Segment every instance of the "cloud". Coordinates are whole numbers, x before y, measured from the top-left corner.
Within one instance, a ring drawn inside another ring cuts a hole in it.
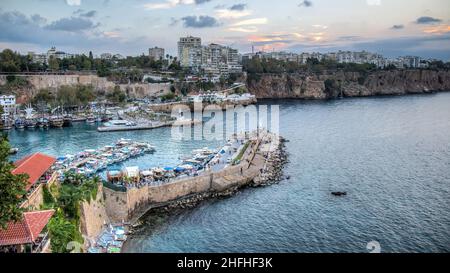
[[[81,4],[81,0],[66,0],[67,5],[74,6],[80,6]]]
[[[207,16],[187,16],[180,19],[183,21],[183,25],[188,28],[202,28],[215,27],[220,25],[218,21],[213,17]]]
[[[313,5],[312,1],[306,0],[304,1],[303,1],[297,6],[302,7],[312,7]]]
[[[268,23],[268,19],[266,18],[253,18],[255,19],[250,19],[241,21],[236,23],[231,26],[235,27],[241,26],[254,25],[264,25]]]
[[[45,27],[50,30],[58,30],[62,31],[75,32],[90,29],[97,27],[96,26],[91,20],[83,18],[77,17],[72,17],[68,18],[63,18],[53,22]]]
[[[213,0],[167,0],[166,2],[152,3],[150,3],[144,4],[144,8],[148,10],[167,9],[173,8],[178,6],[181,5],[200,5],[209,2]]]
[[[221,9],[217,9],[216,12],[217,17],[222,18],[229,19],[233,19],[240,18],[248,16],[252,14],[252,12],[247,10],[239,10]]]
[[[393,25],[391,28],[391,29],[396,30],[403,29],[406,27],[402,24],[397,24],[399,25]]]
[[[90,18],[95,17],[96,14],[97,16],[97,11],[93,10],[89,11],[80,13],[80,14],[81,17],[85,17]]]
[[[413,36],[396,38],[382,39],[364,39],[362,38],[358,41],[349,41],[343,44],[338,41],[317,44],[309,43],[295,43],[288,48],[292,51],[300,52],[309,51],[332,52],[340,50],[366,51],[379,53],[391,58],[400,56],[411,55],[420,56],[426,58],[433,58],[444,59],[446,60],[450,58],[450,33],[430,36]]]
[[[429,34],[431,34],[442,35],[450,32],[450,25],[441,25],[437,26],[430,26],[426,28],[423,29],[423,32]]]
[[[254,26],[249,26],[251,27],[232,27],[228,28],[228,31],[234,32],[251,33],[258,32],[258,28]]]
[[[211,1],[213,0],[195,0],[195,4],[201,4],[206,3]]]
[[[422,16],[424,17],[419,17],[416,21],[417,24],[430,24],[439,23],[443,21],[440,19],[427,16]]]
[[[82,48],[103,45],[111,43],[111,39],[102,39],[100,35],[93,35],[96,25],[91,21],[81,18],[65,18],[46,24],[47,20],[39,15],[27,16],[20,12],[4,12],[0,11],[0,24],[2,27],[2,31],[0,31],[0,42],[20,44],[28,44],[39,45],[44,47],[48,47],[52,45],[63,45]],[[36,20],[42,23],[36,25]]]
[[[228,9],[230,10],[237,11],[242,11],[246,9],[247,8],[247,4],[236,4],[232,6]]]
[[[31,16],[31,20],[35,23],[39,25],[44,24],[48,21],[46,20],[48,19],[44,18],[38,14],[35,14]]]

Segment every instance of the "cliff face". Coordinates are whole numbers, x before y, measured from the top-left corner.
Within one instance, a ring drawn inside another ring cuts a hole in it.
[[[12,90],[10,91],[16,95],[18,103],[23,103],[27,102],[37,94],[40,89],[48,89],[53,92],[57,92],[62,86],[89,85],[93,86],[94,90],[99,91],[104,91],[105,93],[112,92],[116,84],[113,82],[107,80],[107,78],[102,78],[95,75],[29,75],[25,76],[18,76],[26,79],[29,85],[17,90]],[[126,92],[129,97],[136,98],[142,98],[154,96],[158,96],[169,93],[171,84],[159,83],[132,83],[128,84],[118,84],[122,91]],[[0,85],[3,85],[7,83],[7,79],[5,75],[0,75]]]
[[[369,73],[349,72],[338,72],[321,75],[317,74],[283,74],[275,75],[271,74],[249,75],[247,79],[248,87],[249,91],[254,94],[259,98],[286,98],[309,99],[326,99],[335,98],[340,96],[349,97],[358,97],[382,95],[392,95],[415,94],[443,91],[450,91],[450,71],[414,70],[396,70],[392,71],[378,71]]]

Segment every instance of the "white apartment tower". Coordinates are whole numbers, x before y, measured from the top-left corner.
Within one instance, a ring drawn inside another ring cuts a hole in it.
[[[181,37],[178,43],[178,58],[182,67],[197,69],[201,66],[202,59],[202,55],[201,38],[197,37],[187,36],[189,37]]]

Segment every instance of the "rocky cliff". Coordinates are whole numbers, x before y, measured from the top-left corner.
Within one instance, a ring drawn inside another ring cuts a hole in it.
[[[259,98],[285,98],[308,99],[327,99],[341,97],[356,97],[386,95],[398,95],[427,93],[441,91],[450,91],[450,71],[420,70],[394,70],[392,71],[378,71],[365,73],[357,72],[340,72],[317,74],[249,74],[247,80],[249,91],[254,94]]]
[[[99,77],[96,75],[73,74],[75,75],[21,75],[19,74],[15,77],[20,77],[27,80],[28,85],[16,90],[10,90],[10,93],[15,94],[19,103],[26,103],[37,94],[40,89],[47,89],[55,93],[63,86],[88,85],[92,86],[97,91],[102,91],[106,93],[112,92],[116,84],[110,81],[106,78]],[[122,91],[126,92],[129,97],[134,98],[154,97],[166,94],[170,92],[171,83],[132,83],[128,84],[118,84]],[[7,83],[7,75],[0,75],[0,85],[3,85]]]

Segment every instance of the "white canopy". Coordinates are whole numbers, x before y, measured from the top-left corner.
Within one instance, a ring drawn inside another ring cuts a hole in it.
[[[140,170],[139,172],[139,167],[126,167],[125,170],[126,176],[129,177],[139,177]]]

